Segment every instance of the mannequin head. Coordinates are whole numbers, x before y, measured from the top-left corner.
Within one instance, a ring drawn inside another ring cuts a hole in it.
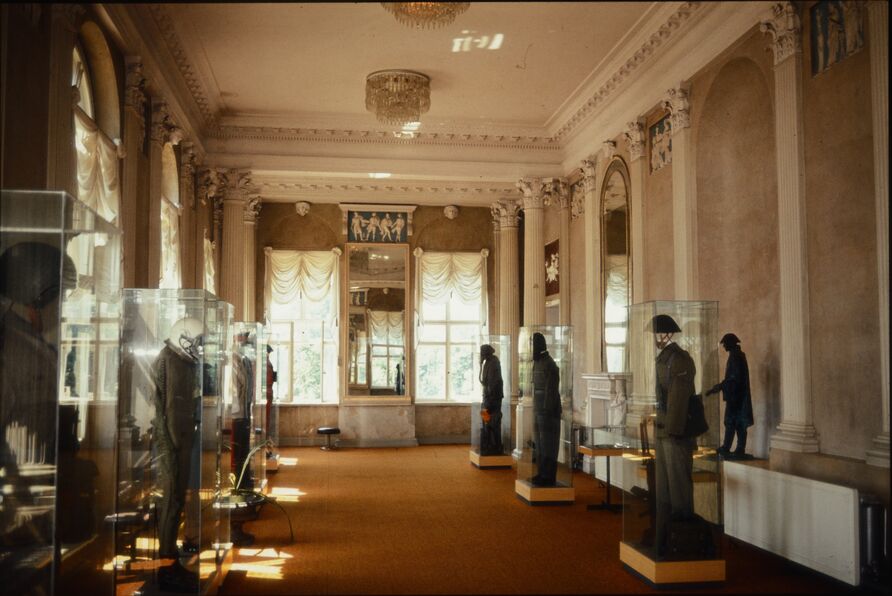
[[[682,332],[675,321],[671,316],[663,314],[658,314],[652,318],[650,325],[650,329],[654,334],[656,347],[661,350],[665,348],[670,342],[674,333]]]
[[[726,351],[729,352],[735,349],[739,349],[740,340],[735,334],[731,333],[726,333],[721,339],[719,343],[723,346]]]
[[[486,361],[495,354],[495,350],[492,346],[488,344],[483,344],[480,349],[480,362],[482,363]]]
[[[532,344],[533,360],[540,360],[547,352],[547,346],[545,338],[541,333],[535,332],[532,337]]]
[[[169,342],[172,346],[194,360],[198,360],[202,349],[204,331],[204,327],[200,321],[191,317],[186,317],[176,322],[171,328],[169,338]]]

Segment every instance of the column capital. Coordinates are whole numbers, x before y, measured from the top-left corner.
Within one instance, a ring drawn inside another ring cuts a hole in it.
[[[507,198],[499,201],[493,204],[493,208],[498,210],[500,228],[504,229],[509,228],[517,228],[519,224],[519,216],[521,208],[521,203],[519,200]]]
[[[258,195],[250,195],[246,203],[243,216],[245,224],[255,224],[259,217],[262,206],[262,198]]]
[[[126,68],[124,101],[125,107],[132,109],[141,117],[143,116],[146,98],[145,94],[146,80],[143,74],[143,63],[140,56],[133,55],[129,55],[125,57],[125,70]]]
[[[491,203],[490,208],[494,232],[500,232],[500,206],[498,201]]]
[[[190,141],[185,141],[180,143],[181,150],[180,169],[180,174],[182,178],[190,178],[196,173],[196,164],[197,158],[194,151],[194,144]]]
[[[545,202],[546,184],[542,178],[536,177],[523,177],[516,185],[519,190],[523,193],[522,201],[524,210],[533,209],[543,209]]]
[[[251,197],[256,195],[255,189],[252,183],[252,175],[250,170],[246,169],[233,168],[229,169],[219,168],[212,168],[216,179],[217,189],[216,198],[221,201],[226,202],[238,202],[243,204],[247,204]]]
[[[772,48],[774,55],[774,63],[775,67],[791,56],[801,52],[801,22],[795,5],[789,1],[783,1],[772,5],[770,18],[760,21],[760,31],[772,35]]]
[[[585,195],[584,197],[585,186],[583,181],[583,184],[576,184],[571,187],[570,192],[570,213],[571,219],[575,219],[584,214],[585,210]]]
[[[688,90],[683,83],[678,86],[667,90],[667,98],[662,103],[663,107],[670,112],[671,135],[675,135],[682,130],[690,127],[690,106]]]
[[[170,138],[170,133],[175,127],[170,117],[166,102],[163,100],[153,100],[152,104],[151,125],[149,134],[151,141],[163,146]]]
[[[583,183],[585,192],[595,192],[597,185],[597,161],[593,156],[580,162],[583,175]]]
[[[627,123],[624,137],[629,147],[630,159],[633,162],[643,157],[645,144],[645,133],[643,124],[637,121]]]
[[[617,153],[616,142],[612,140],[605,140],[602,144],[601,154],[605,162],[612,159]]]
[[[544,191],[545,196],[544,203],[547,206],[554,204],[559,205],[560,209],[567,209],[570,205],[570,189],[566,178],[560,177],[552,177],[543,180],[545,188]]]

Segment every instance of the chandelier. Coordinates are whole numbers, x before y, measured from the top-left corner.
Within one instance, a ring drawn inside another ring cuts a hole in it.
[[[366,109],[376,115],[378,121],[390,125],[404,126],[409,123],[419,122],[421,114],[426,113],[430,107],[430,77],[421,73],[405,70],[383,70],[368,74],[366,81]]]
[[[419,28],[438,28],[452,23],[458,15],[469,9],[470,2],[382,2],[383,7],[389,12],[393,14],[397,21],[406,25]]]

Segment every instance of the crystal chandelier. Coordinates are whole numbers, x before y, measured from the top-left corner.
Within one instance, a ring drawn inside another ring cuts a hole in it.
[[[383,70],[368,74],[366,81],[366,109],[375,114],[379,122],[400,126],[419,121],[421,115],[430,109],[430,77],[421,73],[405,70]]]
[[[458,15],[469,9],[470,2],[382,2],[383,7],[389,12],[393,14],[398,22],[410,26],[420,28],[438,28],[452,23]]]

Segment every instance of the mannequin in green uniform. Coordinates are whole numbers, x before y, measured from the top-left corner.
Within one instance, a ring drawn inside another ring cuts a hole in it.
[[[537,474],[530,480],[534,487],[547,487],[556,485],[557,461],[559,447],[562,406],[560,396],[560,371],[547,349],[546,341],[542,333],[534,333],[532,337],[533,370],[532,375],[532,386],[535,432],[535,452],[537,464]]]
[[[483,390],[483,399],[481,409],[482,424],[480,442],[480,455],[503,455],[503,449],[501,434],[501,422],[502,418],[501,407],[503,396],[503,380],[501,370],[501,364],[492,346],[487,344],[480,347],[481,368],[479,377]]]

